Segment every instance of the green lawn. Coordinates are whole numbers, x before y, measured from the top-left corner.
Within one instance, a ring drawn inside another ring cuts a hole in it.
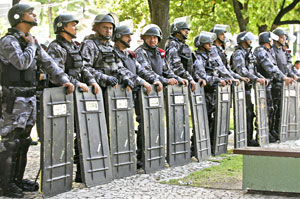
[[[220,162],[219,165],[204,169],[200,171],[195,172],[181,179],[173,179],[168,181],[164,181],[161,183],[167,184],[180,185],[200,187],[210,188],[229,189],[241,189],[242,177],[242,156],[240,155],[223,154],[224,159],[213,159],[208,161]]]

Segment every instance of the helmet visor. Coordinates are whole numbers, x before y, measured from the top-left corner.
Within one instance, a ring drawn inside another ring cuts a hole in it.
[[[272,32],[270,32],[270,38],[273,40],[278,41],[279,40],[279,36],[275,34]]]
[[[202,31],[199,36],[199,41],[202,43],[211,43],[215,41],[217,37],[218,36],[214,33],[210,32]]]
[[[175,18],[174,20],[174,24],[177,23],[182,22],[186,23],[189,28],[191,25],[191,17],[189,16],[183,16],[185,17]]]
[[[216,24],[213,29],[213,33],[214,32],[218,34],[227,33],[225,32],[230,32],[230,26],[229,25],[217,24]]]
[[[242,41],[251,40],[249,41],[253,42],[255,41],[259,38],[252,33],[253,32],[248,32],[241,38]]]

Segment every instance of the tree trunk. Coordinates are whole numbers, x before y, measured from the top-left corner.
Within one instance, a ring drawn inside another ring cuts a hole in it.
[[[169,18],[169,8],[170,0],[148,0],[149,10],[150,8],[151,23],[158,25],[161,29],[163,34],[163,38],[159,45],[162,48],[164,48],[165,42],[169,35],[169,25],[170,27]]]
[[[51,30],[53,22],[52,21],[52,7],[49,6],[47,11],[48,17],[49,31],[49,38],[51,38]],[[48,4],[52,3],[51,2],[51,0],[48,0]]]
[[[12,3],[12,5],[18,4],[20,1],[21,0],[13,0]]]
[[[260,33],[268,31],[267,28],[268,30],[268,26],[266,24],[258,26],[258,32]]]
[[[243,15],[242,14],[241,9],[243,9],[243,5],[237,0],[234,0],[232,1],[235,14],[239,25],[240,31],[241,32],[246,31],[246,29],[248,22],[248,18],[244,19]],[[247,5],[248,1],[247,1],[246,6],[247,8]]]

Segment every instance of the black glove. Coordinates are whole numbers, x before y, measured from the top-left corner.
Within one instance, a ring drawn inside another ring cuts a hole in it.
[[[118,79],[117,78],[112,76],[108,76],[107,79],[107,84],[108,84],[113,87],[114,86],[118,83]]]
[[[124,86],[126,87],[129,86],[132,90],[134,87],[134,83],[129,79],[125,79],[124,82]]]

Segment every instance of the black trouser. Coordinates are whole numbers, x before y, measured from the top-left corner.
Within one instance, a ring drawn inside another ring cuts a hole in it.
[[[0,159],[1,167],[0,171],[1,187],[5,191],[8,184],[15,182],[22,185],[22,182],[27,162],[27,155],[29,147],[32,141],[30,135],[32,126],[26,126],[25,129],[17,128],[12,132],[7,135],[2,137],[6,150],[0,153]]]
[[[212,148],[213,148],[213,141],[215,138],[214,132],[215,126],[215,115],[216,105],[217,89],[216,87],[206,86],[205,89],[205,96],[207,111],[208,120],[209,124],[210,140]]]
[[[143,138],[143,133],[142,131],[143,127],[141,115],[141,110],[139,100],[139,89],[134,89],[133,92],[133,99],[135,111],[136,117],[136,122],[138,122],[138,129],[136,133],[137,135],[137,160],[140,161],[142,160]]]
[[[253,121],[255,117],[254,108],[254,106],[251,100],[251,87],[253,86],[246,86],[245,89],[246,104],[246,108],[247,126],[247,140],[253,140],[253,129],[254,131],[253,125]]]
[[[274,112],[271,119],[269,120],[272,120],[272,124],[273,126],[272,131],[269,132],[274,132],[278,135],[280,131],[280,123],[281,113],[280,115],[281,109],[281,94],[282,84],[280,83],[274,83],[272,86],[271,92],[273,103]]]

